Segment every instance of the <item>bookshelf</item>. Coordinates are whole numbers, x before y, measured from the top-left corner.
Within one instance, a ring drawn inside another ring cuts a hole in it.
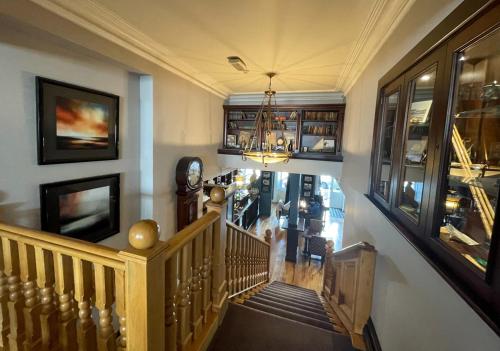
[[[281,121],[274,122],[271,139],[273,148],[280,149],[279,139],[282,135],[280,124],[282,124],[284,137],[289,141],[289,150],[292,154],[292,158],[310,159],[332,161],[342,161],[342,132],[345,104],[326,104],[322,105],[278,105],[279,116]],[[239,154],[252,141],[256,117],[260,106],[256,105],[224,105],[224,138],[223,147],[218,151],[222,154]]]

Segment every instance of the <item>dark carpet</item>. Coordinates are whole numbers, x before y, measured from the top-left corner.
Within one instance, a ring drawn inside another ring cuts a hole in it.
[[[252,351],[256,350],[277,351],[299,351],[303,350],[328,351],[353,351],[349,337],[333,331],[332,326],[323,308],[316,292],[278,282],[274,282],[241,305],[230,303],[226,315],[211,344],[208,351]]]

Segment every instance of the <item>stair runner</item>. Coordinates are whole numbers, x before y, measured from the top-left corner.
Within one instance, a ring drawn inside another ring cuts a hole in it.
[[[252,294],[245,295],[248,299],[237,299],[238,303],[230,303],[224,320],[210,346],[209,351],[248,351],[252,350],[281,351],[300,351],[304,350],[327,351],[353,351],[349,337],[336,331],[318,295],[315,291],[290,285],[280,282],[274,282]]]

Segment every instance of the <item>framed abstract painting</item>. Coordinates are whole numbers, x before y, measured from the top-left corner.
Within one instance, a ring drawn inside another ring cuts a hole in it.
[[[97,242],[119,232],[120,214],[120,174],[113,174],[104,176],[80,179],[40,185],[41,211],[41,222],[42,230],[86,241]]]
[[[119,97],[115,95],[48,79],[37,76],[36,81],[37,88],[38,164],[50,164],[118,159]]]

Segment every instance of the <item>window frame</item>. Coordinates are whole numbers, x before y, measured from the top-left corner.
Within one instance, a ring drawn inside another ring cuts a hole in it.
[[[453,121],[451,116],[454,100],[456,72],[456,54],[484,37],[500,26],[500,2],[478,0],[475,2],[464,2],[455,10],[397,64],[379,80],[379,84],[374,129],[369,188],[368,197],[373,203],[436,271],[449,283],[498,335],[500,335],[500,205],[497,205],[487,271],[485,275],[481,275],[457,253],[452,251],[439,240],[439,229],[442,212],[441,199],[447,188],[447,167],[450,150],[450,138]],[[411,97],[410,80],[431,67],[433,59],[438,65],[433,95],[433,108],[429,127],[428,152],[424,182],[424,194],[422,198],[421,216],[418,225],[408,219],[408,215],[396,207],[404,157],[404,141],[406,130],[408,103]],[[378,164],[381,154],[381,141],[384,118],[383,102],[390,88],[400,79],[404,80],[399,98],[396,124],[398,131],[392,142],[392,164],[390,198],[388,203],[376,192]]]

